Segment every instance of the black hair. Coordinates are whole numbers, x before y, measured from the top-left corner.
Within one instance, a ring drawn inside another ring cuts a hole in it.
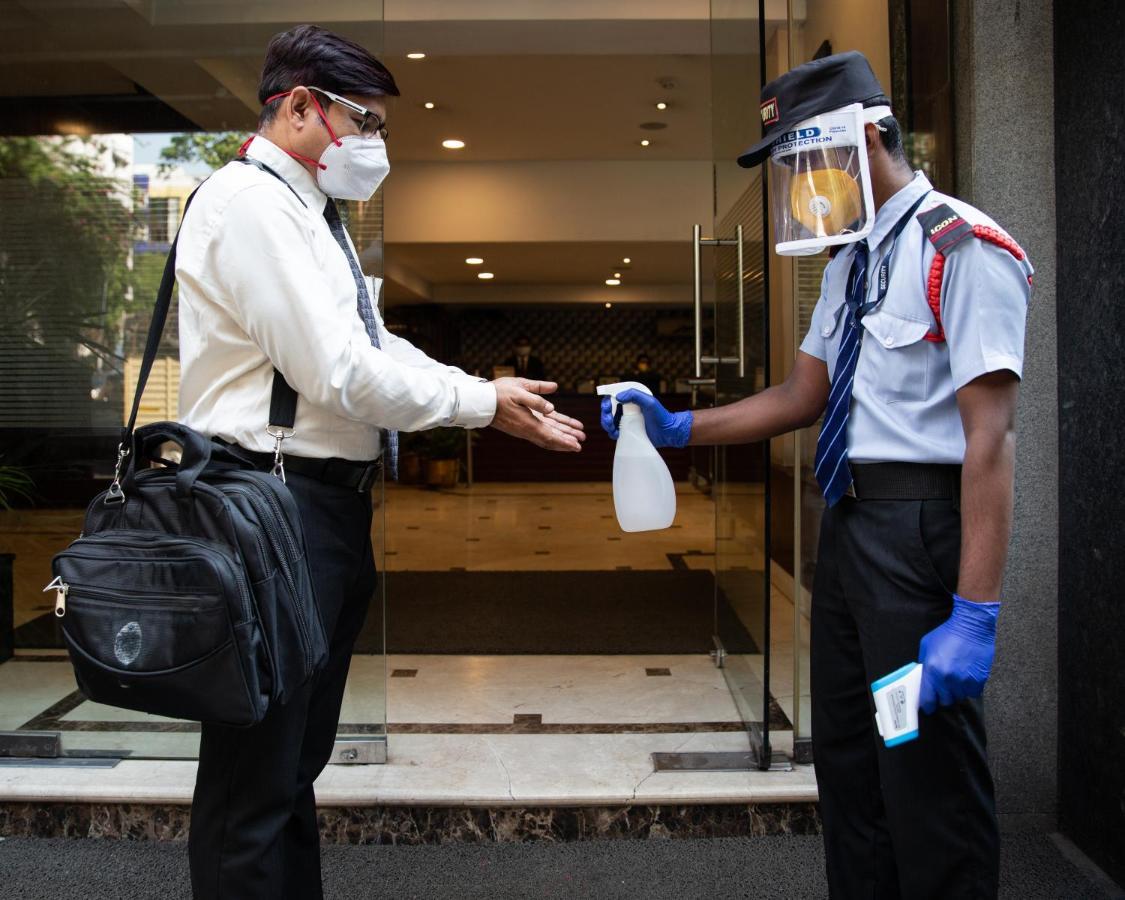
[[[881,143],[893,161],[909,168],[910,164],[906,154],[901,126],[895,116],[886,116],[877,123]]]
[[[636,357],[635,362],[639,363],[643,361],[651,363],[651,357],[646,353],[641,353]]]
[[[521,344],[531,344],[530,338],[525,334],[521,334],[515,339],[514,344],[518,345]]]
[[[265,126],[272,121],[281,103],[280,99],[267,104],[268,98],[300,86],[315,86],[341,95],[384,96],[399,96],[400,92],[390,71],[361,45],[316,25],[301,25],[273,37],[268,45],[258,91],[258,99],[263,105],[258,126]]]

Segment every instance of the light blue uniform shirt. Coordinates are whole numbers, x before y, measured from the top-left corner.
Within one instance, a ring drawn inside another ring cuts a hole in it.
[[[848,428],[848,457],[853,463],[890,462],[961,464],[965,454],[965,437],[955,395],[957,390],[983,374],[1006,369],[1022,377],[1025,328],[1032,267],[1005,249],[972,236],[947,252],[941,305],[945,342],[926,341],[924,336],[936,328],[926,297],[926,283],[935,251],[915,216],[944,202],[971,225],[999,226],[974,207],[934,190],[925,175],[918,173],[912,182],[889,199],[878,212],[869,238],[868,301],[876,300],[879,265],[892,246],[890,233],[901,216],[921,197],[930,191],[900,236],[891,261],[887,295],[882,304],[863,316],[864,335],[855,374]],[[845,288],[856,245],[849,245],[827,264],[822,281],[821,294],[800,350],[825,362],[832,378],[844,327]]]

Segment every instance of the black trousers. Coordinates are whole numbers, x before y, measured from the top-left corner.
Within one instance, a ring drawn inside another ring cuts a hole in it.
[[[189,839],[189,856],[193,895],[198,900],[251,900],[255,898],[315,900],[321,897],[320,850],[313,782],[331,757],[352,651],[377,584],[370,535],[372,508],[370,494],[325,484],[291,473],[287,481],[300,510],[306,535],[312,575],[330,645],[328,665],[284,705],[272,708],[261,723],[248,729],[203,725]]]
[[[917,658],[921,636],[948,619],[957,582],[961,534],[959,513],[952,501],[860,501],[846,497],[823,517],[812,603],[811,648],[812,736],[824,831],[828,879],[832,898],[943,898],[996,898],[998,888],[999,842],[981,701],[965,701],[921,718],[919,739],[887,750],[876,730],[870,682]]]

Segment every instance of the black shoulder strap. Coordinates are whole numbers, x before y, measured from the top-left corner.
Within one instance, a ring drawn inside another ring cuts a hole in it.
[[[180,230],[178,228],[167,257],[157,294],[153,316],[150,325],[129,418],[122,431],[121,449],[130,448],[143,393],[155,360],[171,303],[172,293],[176,279],[175,272],[177,247]],[[272,388],[270,413],[268,425],[290,430],[294,426],[298,397],[296,392],[275,367]],[[198,192],[199,186],[186,199],[181,225],[193,200]]]
[[[121,448],[124,450],[132,446],[132,436],[139,410],[141,399],[155,359],[171,302],[172,293],[175,282],[175,269],[176,255],[179,233],[179,228],[169,250],[158,291],[153,316],[151,321],[129,418],[122,432]],[[199,188],[197,187],[186,200],[184,210],[185,216]]]
[[[973,226],[946,204],[940,204],[920,214],[917,218],[927,238],[938,253],[945,255],[963,240],[973,236]]]

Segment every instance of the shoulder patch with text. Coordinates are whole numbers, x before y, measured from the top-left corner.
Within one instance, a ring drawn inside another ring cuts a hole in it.
[[[973,236],[973,227],[947,204],[940,204],[925,212],[920,213],[917,217],[926,237],[938,252],[944,254],[966,238]]]

